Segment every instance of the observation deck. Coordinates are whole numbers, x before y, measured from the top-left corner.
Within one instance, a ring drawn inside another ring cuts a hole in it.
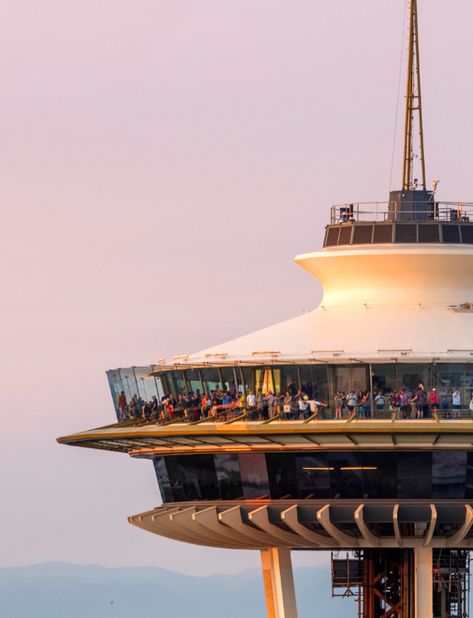
[[[389,243],[398,244],[436,243],[445,244],[473,244],[473,203],[457,202],[415,202],[406,209],[399,210],[395,201],[381,202],[350,203],[332,206],[330,213],[330,224],[326,226],[323,248],[330,247],[372,244],[376,245]],[[416,209],[410,209],[415,205]]]

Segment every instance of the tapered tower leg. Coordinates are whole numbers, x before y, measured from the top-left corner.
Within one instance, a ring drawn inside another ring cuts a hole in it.
[[[278,548],[261,549],[261,555],[263,575],[268,618],[297,618],[297,610],[294,583],[290,550]]]
[[[433,614],[433,577],[432,548],[417,548],[415,551],[415,618],[432,618]]]

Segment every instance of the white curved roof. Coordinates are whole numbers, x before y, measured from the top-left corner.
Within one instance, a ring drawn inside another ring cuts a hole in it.
[[[208,362],[246,362],[308,360],[326,362],[334,358],[355,362],[362,359],[429,359],[436,357],[454,360],[473,357],[473,309],[467,305],[473,301],[473,248],[464,246],[440,245],[384,245],[342,249],[334,249],[298,256],[296,262],[323,283],[324,295],[321,305],[311,312],[195,353],[181,360],[185,364]]]

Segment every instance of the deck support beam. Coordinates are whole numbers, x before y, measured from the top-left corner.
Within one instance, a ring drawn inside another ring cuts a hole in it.
[[[274,548],[266,548],[261,550],[261,557],[267,612],[268,618],[297,618],[297,610],[294,583],[291,556],[289,549],[273,547]]]

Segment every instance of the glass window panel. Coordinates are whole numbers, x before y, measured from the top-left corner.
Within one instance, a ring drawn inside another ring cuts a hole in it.
[[[363,453],[363,473],[364,497],[370,499],[395,498],[397,493],[397,478],[396,469],[397,453],[377,452]]]
[[[300,389],[298,371],[296,366],[281,366],[281,392],[284,394],[288,392],[295,396]]]
[[[460,243],[460,239],[459,226],[452,224],[443,224],[442,227],[443,242],[446,243],[456,244]]]
[[[167,470],[165,458],[162,457],[155,459],[154,458],[153,462],[158,482],[163,503],[173,502],[173,494],[171,484]]]
[[[430,388],[430,375],[431,365],[409,364],[408,363],[402,364],[401,363],[397,365],[398,377],[399,381],[398,386],[401,387],[406,388],[411,391],[415,391],[421,382],[426,389]]]
[[[231,391],[234,393],[236,392],[235,379],[233,369],[232,367],[222,367],[220,370],[222,377],[222,388],[226,391]]]
[[[274,366],[273,371],[274,385],[275,393],[280,394],[281,392],[281,369]]]
[[[133,396],[138,394],[138,389],[137,384],[133,370],[130,368],[126,369],[120,369],[123,387],[128,403]]]
[[[214,461],[214,457],[211,455],[201,455],[193,457],[196,470],[198,481],[201,499],[214,500],[219,498],[219,491]]]
[[[463,364],[455,364],[443,363],[433,365],[433,385],[437,388],[439,396],[440,410],[445,415],[452,411],[453,401],[453,395],[457,388],[460,392],[462,405],[468,405],[470,397],[471,389],[465,387],[465,370],[466,366]]]
[[[174,501],[188,501],[201,499],[199,488],[198,478],[193,456],[171,456],[166,458],[166,465],[171,483]]]
[[[341,391],[346,393],[352,390],[358,392],[367,390],[367,370],[366,366],[340,366],[335,368],[335,386],[337,391]]]
[[[297,498],[297,481],[295,456],[289,452],[285,454],[267,454],[266,458],[271,496],[272,499],[289,498]]]
[[[333,498],[342,498],[346,499],[363,497],[363,462],[361,453],[348,453],[341,452],[339,453],[329,453],[328,461],[330,470],[331,492]]]
[[[220,381],[220,376],[217,368],[206,368],[201,370],[202,376],[204,382],[204,386],[207,394],[208,395],[213,391],[221,388]]]
[[[356,366],[352,368],[352,387],[356,392],[363,391],[363,392],[367,390],[367,368],[364,366]]]
[[[311,367],[313,390],[314,388],[314,397],[318,400],[324,403],[329,404],[329,398],[328,375],[326,366],[313,365]]]
[[[465,451],[433,451],[432,478],[432,497],[439,499],[461,499],[465,498],[465,493],[467,454]]]
[[[469,405],[472,399],[473,395],[473,364],[465,364],[464,387],[464,406],[469,408]]]
[[[390,224],[377,224],[374,226],[374,230],[373,243],[392,243],[392,238],[393,226]]]
[[[184,377],[184,373],[181,371],[172,371],[168,373],[168,378],[172,387],[172,394],[176,396],[178,395],[182,395],[186,394],[187,390],[185,384]]]
[[[413,224],[397,224],[395,231],[395,243],[417,243],[417,226]]]
[[[438,243],[440,240],[440,232],[439,225],[435,224],[419,224],[418,228],[419,238],[419,242],[424,243]]]
[[[300,365],[299,369],[301,381],[301,388],[302,392],[308,395],[309,399],[313,398],[315,390],[315,386],[313,377],[312,372],[312,367],[309,365]]]
[[[260,498],[265,497],[269,497],[269,484],[266,465],[265,454],[239,454],[240,471],[244,497],[248,499]]]
[[[296,455],[296,466],[297,480],[300,498],[331,498],[330,477],[328,458],[328,453],[318,453],[309,455]]]
[[[466,244],[473,244],[473,224],[468,224],[470,225],[461,225],[461,228],[462,242]]]
[[[374,394],[381,390],[384,393],[388,393],[394,391],[398,388],[396,365],[394,364],[372,364],[372,381]]]
[[[338,367],[335,369],[336,373],[336,391],[349,392],[351,389],[351,373],[349,367]]]
[[[239,459],[237,454],[226,454],[219,454],[214,456],[217,479],[219,487],[221,499],[226,500],[241,498],[243,495],[240,472]]]
[[[120,370],[111,370],[107,372],[107,377],[113,401],[118,420],[121,420],[119,414],[118,403],[118,399],[122,391],[124,392]]]
[[[345,226],[341,227],[340,232],[339,241],[339,245],[345,245],[350,244],[352,231],[352,225],[347,225],[349,226]]]
[[[398,456],[397,471],[398,498],[408,498],[412,499],[427,498],[431,497],[432,485],[432,452],[403,452],[402,456]]]
[[[196,391],[202,392],[202,387],[199,370],[195,369],[185,371],[188,386],[189,384],[190,390],[194,393],[198,392]]]
[[[135,367],[135,373],[139,391],[139,395],[143,400],[147,401],[151,401],[152,397],[154,396],[158,397],[159,395],[155,379],[152,373],[152,369],[149,365],[145,367]]]
[[[355,225],[353,240],[353,244],[371,244],[372,240],[373,232],[373,225]]]
[[[301,365],[299,368],[301,379],[301,390],[311,398],[315,398],[325,403],[329,401],[327,367],[318,365]]]
[[[340,228],[340,227],[336,226],[338,227],[329,227],[327,231],[325,246],[336,246],[338,243]]]
[[[272,368],[267,367],[265,368],[259,368],[255,370],[256,384],[256,391],[258,392],[261,391],[264,395],[270,392],[274,393],[275,391]]]
[[[467,465],[466,488],[466,498],[469,499],[473,498],[473,452],[467,452]]]
[[[255,391],[255,370],[251,367],[241,367],[242,372],[245,384],[245,389],[248,393],[248,391]]]
[[[373,232],[373,225],[355,225],[353,240],[353,244],[371,244],[372,240]]]

